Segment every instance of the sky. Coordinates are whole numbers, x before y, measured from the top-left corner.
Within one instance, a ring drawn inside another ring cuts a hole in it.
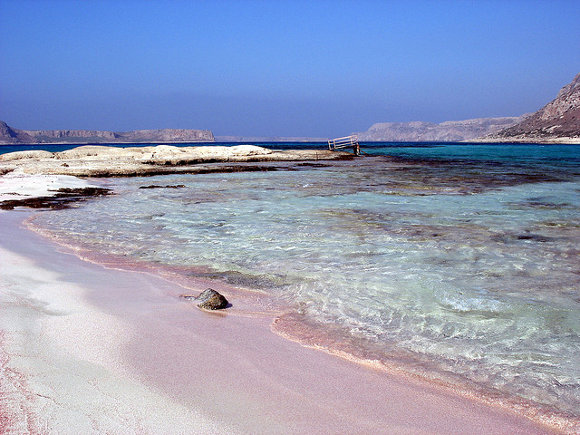
[[[538,110],[580,71],[580,0],[427,1],[317,0],[190,0],[0,0],[0,119],[18,129],[87,129],[124,131],[136,129],[185,128],[211,129],[215,135],[335,137],[366,130],[375,122],[441,121],[497,116],[516,116]]]

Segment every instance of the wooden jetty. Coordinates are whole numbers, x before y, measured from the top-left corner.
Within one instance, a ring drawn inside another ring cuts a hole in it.
[[[360,146],[358,140],[358,135],[352,135],[333,139],[329,139],[328,142],[329,150],[335,150],[347,148],[352,148],[353,152],[357,156],[361,154]]]

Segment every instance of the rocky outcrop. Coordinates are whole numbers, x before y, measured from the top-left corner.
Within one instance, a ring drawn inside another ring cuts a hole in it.
[[[45,151],[26,151],[0,154],[0,173],[14,172],[24,174],[67,175],[82,177],[99,177],[153,175],[180,173],[197,173],[272,170],[277,170],[273,167],[245,165],[250,162],[281,162],[347,159],[355,158],[352,154],[345,152],[330,151],[326,149],[275,151],[253,145],[180,147],[165,145],[121,148],[95,145],[83,146],[60,152],[53,153]]]
[[[45,143],[151,143],[159,142],[166,143],[215,142],[212,132],[208,130],[178,129],[140,130],[121,132],[90,130],[23,130],[13,129],[4,122],[0,121],[0,144],[15,144],[24,143],[28,144]]]
[[[210,288],[209,288],[204,291],[198,296],[190,295],[182,295],[180,296],[182,299],[195,301],[197,306],[202,309],[211,310],[217,310],[226,308],[229,306],[229,302],[227,300],[223,295],[216,291]]]
[[[17,134],[15,131],[4,122],[0,121],[0,140],[6,141],[8,143],[18,142]]]
[[[14,129],[9,126],[4,122],[0,120],[0,143],[10,144],[25,143],[29,141],[33,141],[33,138],[24,132],[19,130]]]
[[[4,160],[6,161],[10,160],[13,161],[18,160],[22,160],[52,158],[54,155],[54,153],[48,151],[42,150],[27,150],[23,151],[19,151],[5,154],[0,154],[0,161]],[[8,157],[1,157],[6,156]]]
[[[499,117],[495,118],[483,118],[471,119],[460,121],[446,121],[438,124],[434,123],[417,121],[411,122],[393,122],[377,123],[373,125],[365,132],[358,133],[359,141],[380,141],[409,142],[430,141],[445,142],[466,141],[492,133],[496,132],[508,126],[513,125],[522,119],[521,117]]]
[[[533,114],[515,125],[505,129],[489,137],[489,139],[504,140],[530,141],[541,140],[556,140],[564,138],[575,139],[580,139],[580,72],[572,82],[562,88],[555,99]]]

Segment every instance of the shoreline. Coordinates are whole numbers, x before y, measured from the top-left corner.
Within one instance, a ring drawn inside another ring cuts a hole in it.
[[[580,144],[580,138],[576,137],[565,137],[545,138],[536,137],[538,138],[530,137],[510,137],[508,138],[478,138],[467,141],[461,141],[466,143],[483,144],[487,143],[492,144],[537,144],[548,145],[552,144],[557,145],[576,145]]]
[[[34,215],[22,222],[24,227],[85,262],[114,270],[142,273],[174,283],[191,293],[210,287],[223,293],[236,302],[235,316],[269,318],[271,332],[302,347],[312,349],[366,368],[400,378],[407,382],[421,386],[428,385],[443,393],[485,406],[506,411],[514,416],[522,417],[553,430],[580,427],[580,422],[575,417],[548,405],[543,405],[521,397],[513,396],[468,380],[454,373],[437,370],[403,353],[391,354],[386,358],[382,352],[376,349],[363,351],[349,336],[339,331],[323,330],[321,325],[314,325],[291,308],[286,306],[273,296],[261,290],[234,285],[217,278],[208,278],[203,276],[214,274],[212,267],[198,266],[170,266],[127,259],[120,255],[107,254],[103,255],[50,233],[50,230],[34,225]],[[169,296],[179,298],[179,294],[174,292]],[[230,310],[213,314],[226,315]]]
[[[273,316],[236,313],[236,307],[222,314],[205,313],[175,298],[179,285],[148,273],[113,269],[84,261],[22,227],[24,217],[17,212],[0,213],[3,256],[15,255],[34,260],[33,265],[44,270],[63,272],[68,269],[66,282],[81,285],[83,295],[76,309],[88,318],[104,316],[111,321],[101,333],[103,342],[97,352],[99,370],[127,376],[139,386],[177,403],[175,410],[196,410],[199,420],[205,425],[216,423],[216,428],[238,429],[243,432],[285,427],[286,432],[349,432],[397,431],[402,432],[544,433],[550,430],[512,412],[484,405],[456,395],[428,383],[373,369],[288,340],[272,332]],[[70,339],[77,351],[75,357],[86,363],[82,349],[95,347],[70,321],[69,329],[59,331]],[[123,291],[104,288],[99,282],[123,282]],[[108,337],[115,337],[117,354],[109,360]],[[48,314],[43,321],[48,331],[56,321]],[[53,343],[60,347],[65,338],[59,335]],[[23,274],[22,266],[10,272]],[[62,314],[56,318],[62,320],[70,315]]]

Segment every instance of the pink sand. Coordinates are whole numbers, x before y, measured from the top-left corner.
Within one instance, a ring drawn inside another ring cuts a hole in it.
[[[370,368],[287,340],[271,332],[273,317],[257,313],[229,296],[234,306],[225,313],[206,313],[177,298],[180,293],[189,292],[175,283],[143,272],[118,270],[83,261],[21,226],[26,213],[0,213],[0,294],[9,294],[11,299],[0,306],[0,310],[17,308],[30,317],[24,338],[21,325],[3,321],[4,342],[0,343],[0,429],[27,427],[31,433],[61,428],[69,421],[68,431],[77,432],[89,428],[94,431],[201,433],[496,433],[551,433],[550,429],[503,409],[488,406],[456,395],[432,385]],[[27,355],[15,355],[15,349],[24,349],[30,341],[38,350]],[[72,404],[64,398],[83,390],[83,396]],[[26,282],[19,278],[33,273],[36,279]],[[39,374],[47,364],[51,369]],[[27,285],[32,296],[21,287]]]

